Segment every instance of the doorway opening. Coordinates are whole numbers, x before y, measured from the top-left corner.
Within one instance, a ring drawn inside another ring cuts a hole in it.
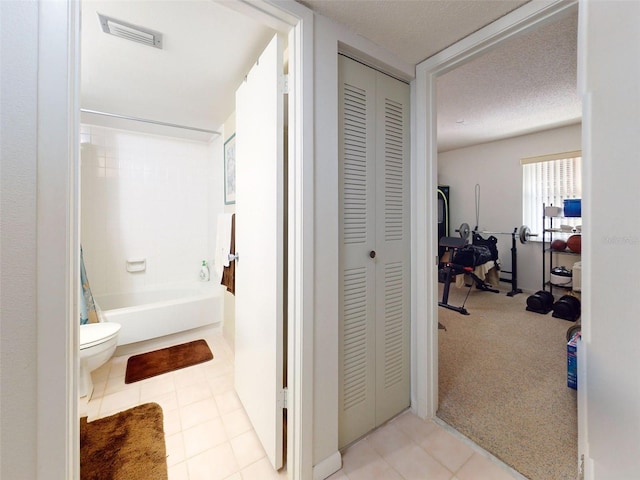
[[[482,206],[489,205],[495,210],[515,202],[504,195],[504,189],[497,191],[504,196],[494,203],[490,190],[495,186],[484,188],[487,176],[482,173],[476,178],[467,163],[468,175],[459,179],[448,163],[457,147],[449,147],[448,151],[438,152],[436,145],[438,139],[436,131],[431,126],[436,120],[435,91],[440,95],[441,81],[458,68],[494,49],[497,50],[519,35],[547,25],[578,10],[576,4],[568,6],[557,6],[546,11],[528,12],[529,18],[525,20],[526,14],[517,19],[517,15],[507,16],[491,28],[486,29],[486,35],[473,36],[438,57],[418,66],[417,85],[418,96],[421,92],[426,92],[427,102],[427,110],[417,114],[417,131],[421,130],[423,121],[428,118],[432,123],[424,125],[426,132],[424,155],[426,160],[425,173],[431,184],[425,184],[428,197],[424,199],[428,202],[430,198],[437,198],[436,185],[450,185],[451,223],[451,235],[458,236],[455,230],[464,221],[473,225],[475,197],[474,186],[479,183],[483,186]],[[449,346],[459,346],[463,344],[472,349],[478,350],[479,358],[499,355],[491,345],[495,338],[486,331],[483,340],[467,343],[461,338],[462,332],[452,328],[438,331],[438,320],[447,328],[450,322],[460,323],[464,328],[474,328],[480,326],[484,314],[484,310],[503,307],[494,307],[497,295],[477,290],[472,291],[466,305],[471,316],[462,316],[457,313],[438,309],[437,305],[442,292],[437,281],[437,267],[427,267],[429,274],[425,286],[431,285],[425,289],[427,293],[423,299],[418,300],[419,309],[423,300],[430,302],[423,307],[433,315],[425,324],[428,337],[425,360],[436,367],[423,369],[418,374],[418,380],[425,377],[427,385],[427,398],[419,405],[425,408],[428,416],[441,416],[439,409],[447,407],[444,400],[448,401],[452,392],[449,378],[440,378],[444,368],[453,362],[458,361],[468,367],[466,357],[462,357],[464,352],[451,352],[449,357],[443,355]],[[514,214],[517,220],[507,220],[507,226],[501,227],[493,223],[482,223],[482,215],[488,222],[496,221],[497,214],[481,212],[480,230],[508,232],[521,223],[521,212],[517,207],[521,199],[521,192],[516,192],[516,210]],[[566,461],[573,474],[577,465],[577,416],[574,409],[572,424],[574,449]],[[491,452],[493,445],[485,438],[475,437],[461,426],[453,425],[457,429]],[[560,375],[562,375],[562,368],[566,368],[566,357],[562,356],[563,345],[566,356],[566,342],[564,338],[565,325],[559,327],[563,334],[559,336],[560,360]],[[500,300],[515,301],[522,303],[515,310],[524,312],[526,294],[521,294],[514,297],[505,297],[506,290],[500,296]],[[439,258],[438,245],[425,239],[426,257]],[[494,425],[484,425],[487,415],[477,415],[473,421],[478,428],[486,433]],[[429,206],[427,222],[435,226],[438,218],[437,211]],[[504,171],[496,169],[494,164],[489,164],[487,170],[495,177],[504,177]],[[508,256],[511,238],[505,237],[505,245],[498,249],[504,256]],[[490,381],[495,384],[495,380],[500,375],[498,371],[486,367]],[[464,302],[467,291],[460,295],[453,295],[450,303]],[[538,403],[532,410],[537,411],[546,409],[546,405]],[[473,391],[476,379],[467,384],[468,392]],[[418,161],[423,158],[420,141],[418,143]],[[536,248],[538,244],[527,245],[539,255],[540,247]],[[477,312],[474,319],[473,302],[477,302]],[[443,337],[454,337],[447,339],[451,342],[443,346]],[[519,332],[526,337],[526,330],[516,329],[516,336]],[[480,159],[476,150],[477,168],[482,168],[479,164]],[[493,333],[500,334],[505,332],[497,327]],[[539,285],[539,277],[534,273],[536,279],[535,288]],[[461,116],[453,119],[454,122],[465,119]],[[494,398],[488,401],[493,401],[495,407],[499,401]],[[510,363],[506,358],[499,365]],[[567,390],[566,382],[559,387]],[[519,167],[516,156],[516,176]],[[518,176],[514,182],[521,183]],[[452,292],[456,293],[456,288],[452,286]],[[462,122],[456,128],[463,128]],[[486,142],[482,149],[488,149]],[[455,316],[450,321],[448,315]],[[418,332],[422,325],[417,324]],[[489,201],[485,200],[485,196],[490,197]],[[420,362],[417,369],[421,369]],[[470,369],[463,373],[470,373]],[[512,462],[506,462],[513,466]]]
[[[300,170],[305,161],[310,161],[304,156],[309,150],[308,140],[305,145],[301,142],[303,129],[308,133],[304,136],[310,139],[308,130],[313,128],[312,123],[303,126],[301,119],[304,112],[302,104],[302,92],[303,76],[309,78],[308,70],[309,62],[303,67],[302,60],[310,51],[310,46],[301,39],[301,27],[303,20],[309,20],[308,12],[302,8],[293,7],[285,12],[265,4],[247,7],[242,4],[234,5],[239,11],[228,10],[224,3],[200,2],[202,7],[208,9],[222,9],[238,17],[244,17],[246,22],[267,25],[265,31],[270,30],[271,34],[275,31],[280,31],[284,33],[284,38],[289,40],[289,69],[292,74],[289,78],[290,106],[289,120],[291,126],[289,130],[291,134],[288,140],[284,142],[292,153],[288,161],[289,171],[293,172],[291,176],[293,184],[287,186],[287,190],[291,192],[290,196],[292,217],[287,226],[288,230],[282,233],[283,236],[288,232],[295,240],[286,245],[287,251],[282,253],[288,255],[288,263],[283,267],[298,274],[302,269],[301,243],[307,239],[308,234],[302,232],[301,202],[293,203],[301,198],[305,198],[304,210],[312,208],[313,204],[308,201],[308,193],[302,188]],[[199,171],[205,179],[204,184],[199,190],[203,190],[201,197],[195,198],[195,193],[188,186],[188,181],[183,182],[181,193],[177,192],[179,197],[190,197],[194,205],[201,209],[201,203],[214,203],[210,200],[215,197],[216,208],[201,212],[200,227],[194,225],[196,229],[194,235],[183,235],[188,237],[198,236],[198,241],[194,240],[192,245],[178,249],[184,251],[199,251],[199,257],[207,259],[211,258],[210,245],[212,235],[208,235],[209,239],[203,241],[201,237],[207,237],[206,231],[212,232],[216,215],[229,209],[230,202],[223,202],[222,193],[213,193],[207,190],[207,180],[218,181],[222,186],[223,174],[222,168],[223,162],[223,144],[232,137],[231,129],[225,128],[231,123],[230,116],[224,116],[224,121],[219,124],[223,127],[218,130],[222,135],[203,145],[195,145],[202,140],[192,138],[186,139],[176,135],[176,130],[172,130],[169,134],[165,131],[143,132],[156,137],[164,137],[179,138],[178,143],[185,143],[190,152],[186,154],[176,152],[172,144],[165,152],[155,151],[158,156],[165,156],[178,155],[174,160],[182,161],[182,168],[194,171],[193,178],[197,179]],[[289,350],[285,354],[290,360],[287,372],[279,372],[280,377],[286,374],[288,385],[293,391],[288,403],[289,409],[293,409],[297,402],[301,391],[307,395],[308,389],[306,383],[299,381],[302,372],[297,369],[301,366],[304,353],[298,350],[298,337],[302,335],[306,326],[302,324],[299,311],[305,306],[301,292],[303,288],[299,281],[285,284],[289,294],[283,298],[281,308],[285,310],[290,309],[293,304],[299,308],[290,315],[293,323],[285,332],[289,337],[289,342],[285,344]],[[290,432],[283,441],[288,443],[289,461],[287,466],[291,476],[295,475],[294,471],[311,469],[311,465],[302,465],[302,446],[299,441],[303,428],[302,423],[298,421],[301,416],[309,416],[300,409],[295,409],[289,412],[288,421]],[[171,162],[171,158],[161,158],[162,161],[154,162],[154,159],[149,159],[143,164],[138,176],[139,185],[145,185],[149,179],[150,183],[158,177],[162,177],[166,180],[171,180],[174,173],[176,178],[181,176],[181,170],[179,166],[175,166],[175,173],[170,171],[174,166],[166,164]],[[119,146],[118,140],[114,140],[111,145],[105,144],[98,146],[104,148],[103,154],[104,162],[96,168],[103,168],[104,178],[120,179],[126,175],[120,175],[120,169],[124,170],[127,162],[131,163],[132,159],[120,158],[113,155],[107,155],[109,151],[117,150]],[[168,88],[163,91],[164,96],[169,97],[169,103],[173,100],[175,104],[168,106],[152,105],[161,115],[169,112],[171,107],[176,107],[175,103],[185,103],[186,92],[178,88]],[[178,77],[178,85],[190,85],[190,81],[193,77],[186,68],[182,69],[172,67],[163,72],[168,76]],[[137,7],[144,8],[142,4],[131,5],[120,2],[101,2],[98,6],[97,2],[87,2],[88,5],[104,8],[111,3],[117,4],[128,10],[128,14]],[[181,32],[192,33],[187,25],[180,25],[181,20],[185,20],[184,10],[173,15],[169,14],[173,21],[166,24],[179,25],[175,28],[187,28]],[[118,129],[117,125],[95,125],[95,137],[107,137],[105,132]],[[225,41],[213,42],[209,39],[205,44],[217,51],[226,50],[221,46],[225,45]],[[92,135],[94,131],[93,126],[82,130],[88,145],[92,145]],[[166,50],[171,51],[171,35],[164,35],[162,44],[166,51],[160,53],[167,53]],[[205,55],[195,66],[197,71],[192,75],[198,75],[198,67],[202,67],[204,62],[212,60]],[[195,123],[187,117],[187,121],[178,121],[163,122],[190,126]],[[235,89],[240,84],[239,80],[236,85],[231,85],[233,91],[221,94],[235,99]],[[131,206],[131,202],[124,202],[119,200],[120,212]],[[143,13],[137,12],[145,18],[159,20],[161,16],[155,11],[152,16],[144,17]],[[249,58],[249,66],[258,59],[260,50]],[[136,133],[130,136],[129,140],[133,139],[133,143],[137,142],[139,126],[135,127]],[[180,209],[184,216],[192,216],[187,207]],[[123,88],[121,83],[119,87],[120,94],[124,91],[131,92],[137,89]],[[212,155],[214,166],[210,165],[206,159],[208,152]],[[79,106],[89,110],[85,97]],[[127,117],[153,117],[153,115],[138,115],[128,114]],[[107,186],[104,190],[110,195],[109,190],[120,190],[119,186],[112,188]],[[177,36],[173,36],[173,48],[178,46]],[[234,28],[230,21],[221,30]],[[163,236],[171,237],[170,230],[179,230],[168,228]],[[202,20],[206,15],[199,16],[196,11],[194,19]],[[136,102],[138,98],[130,98],[129,106]],[[220,172],[209,173],[212,168],[218,168]],[[192,2],[188,7],[197,8],[197,4]],[[133,45],[142,49],[149,47],[144,45]],[[83,78],[90,79],[91,75],[86,75],[83,70]],[[138,209],[142,219],[144,215],[143,209]],[[158,54],[154,49],[150,49],[151,55]],[[190,131],[203,130],[213,130],[212,128],[196,129]],[[175,276],[170,272],[164,272],[168,277]],[[178,264],[182,262],[174,262],[174,267],[181,268]],[[151,80],[148,84],[150,91],[153,84]],[[120,216],[117,212],[113,214],[114,219]],[[155,125],[154,127],[167,128],[166,124],[162,126]],[[139,276],[134,282],[141,283]],[[258,39],[256,45],[263,47]],[[205,160],[196,160],[195,157],[201,157]],[[165,100],[162,95],[155,98]],[[166,145],[170,144],[173,140],[167,140]],[[111,40],[123,41],[125,40],[112,38]],[[146,218],[139,222],[144,225]],[[145,23],[139,19],[135,23]],[[176,3],[179,8],[183,8],[181,4]],[[281,395],[277,401],[284,400]],[[202,98],[202,103],[206,102],[206,98]],[[156,169],[165,169],[164,173]],[[309,367],[305,361],[305,370]],[[154,216],[160,217],[163,215],[155,214]],[[242,73],[247,74],[248,68]],[[107,172],[108,168],[115,171]],[[78,197],[75,202],[81,201]],[[119,254],[123,255],[122,248]],[[196,133],[209,133],[199,131]],[[104,284],[110,279],[106,278]],[[223,88],[229,88],[228,84]],[[166,238],[160,238],[163,242]],[[283,275],[288,274],[284,270]],[[105,174],[111,173],[110,177]],[[164,19],[169,21],[165,15]],[[100,110],[111,110],[105,108]],[[306,267],[305,272],[310,268]],[[199,151],[194,153],[194,149]],[[133,201],[133,196],[129,199]],[[179,240],[175,238],[171,241]],[[94,255],[95,259],[99,255]],[[256,20],[247,20],[247,18]],[[82,27],[85,28],[85,22]],[[239,30],[236,24],[235,28]],[[135,171],[136,167],[131,169]],[[113,70],[109,73],[113,74]]]

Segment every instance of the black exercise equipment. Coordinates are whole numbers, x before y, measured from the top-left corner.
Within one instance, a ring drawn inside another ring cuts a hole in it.
[[[502,271],[512,276],[508,279],[500,278],[500,280],[511,283],[512,287],[506,296],[513,296],[519,293],[522,293],[522,289],[518,288],[518,277],[517,272],[518,268],[517,257],[517,249],[516,238],[519,238],[521,243],[525,244],[529,237],[526,236],[526,241],[523,241],[523,235],[528,235],[530,233],[528,227],[522,226],[519,231],[516,228],[512,233],[512,245],[511,249],[512,265],[512,271]]]
[[[554,298],[552,293],[544,290],[540,290],[535,293],[529,296],[526,301],[527,305],[526,310],[542,314],[546,314],[553,309]]]
[[[553,317],[575,322],[581,315],[581,305],[579,299],[571,295],[563,295],[553,306]]]
[[[525,244],[529,241],[531,237],[535,237],[539,235],[531,233],[529,226],[523,225],[515,228],[511,233],[503,232],[477,231],[478,230],[471,231],[467,223],[462,223],[456,231],[464,239],[468,239],[471,234],[473,243],[476,244],[476,237],[482,238],[479,234],[490,235],[511,235],[512,239],[511,254],[512,271],[508,271],[500,269],[502,273],[510,274],[510,278],[499,277],[501,281],[512,284],[512,288],[507,294],[507,296],[513,296],[523,291],[518,287],[517,262],[517,239],[520,243]],[[496,238],[492,236],[491,238]]]
[[[438,185],[437,192],[437,204],[438,226],[438,241],[443,237],[450,235],[450,213],[449,200],[450,186]],[[439,258],[443,256],[446,248],[439,246]]]
[[[462,237],[460,238],[468,239],[471,233],[477,233],[489,235],[514,235],[519,239],[520,243],[525,244],[529,241],[531,237],[537,237],[538,235],[531,232],[530,228],[526,225],[522,225],[514,229],[514,232],[504,232],[482,231],[477,230],[477,227],[472,231],[467,223],[462,223],[459,228],[455,230]]]
[[[448,302],[451,280],[458,274],[469,275],[473,280],[477,288],[484,291],[499,293],[499,291],[487,284],[474,273],[475,268],[479,265],[489,260],[491,256],[491,252],[485,247],[479,246],[468,245],[466,239],[455,237],[442,237],[438,245],[445,247],[449,250],[449,262],[444,262],[442,267],[439,272],[439,278],[442,278],[444,283],[442,301],[439,302],[439,306],[455,311],[464,315],[469,315],[469,312],[463,307],[469,294],[473,284],[469,284],[469,290],[462,306],[452,306]],[[481,258],[482,249],[486,250],[486,260]]]

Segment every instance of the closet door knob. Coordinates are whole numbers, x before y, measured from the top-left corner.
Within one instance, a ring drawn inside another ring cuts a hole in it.
[[[376,257],[376,253],[375,250],[373,250],[369,252],[370,259],[371,257],[372,259]]]

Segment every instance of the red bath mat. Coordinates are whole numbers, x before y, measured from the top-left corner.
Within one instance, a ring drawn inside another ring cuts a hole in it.
[[[126,385],[131,383],[179,369],[205,362],[213,359],[213,355],[205,340],[201,339],[195,341],[173,346],[142,354],[132,356],[128,359],[125,380]]]

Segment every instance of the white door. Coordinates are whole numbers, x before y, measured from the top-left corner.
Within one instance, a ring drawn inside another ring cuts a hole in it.
[[[340,192],[341,196],[340,243],[340,393],[339,397],[340,447],[347,445],[408,407],[410,402],[410,364],[409,337],[410,333],[409,154],[409,89],[408,85],[340,55],[339,70]]]
[[[284,265],[284,167],[283,154],[284,136],[283,117],[284,105],[282,89],[284,44],[281,37],[275,35],[236,93],[236,248],[239,258],[236,265],[235,384],[237,393],[274,468],[279,469],[283,464],[283,409],[282,400],[283,378]]]

